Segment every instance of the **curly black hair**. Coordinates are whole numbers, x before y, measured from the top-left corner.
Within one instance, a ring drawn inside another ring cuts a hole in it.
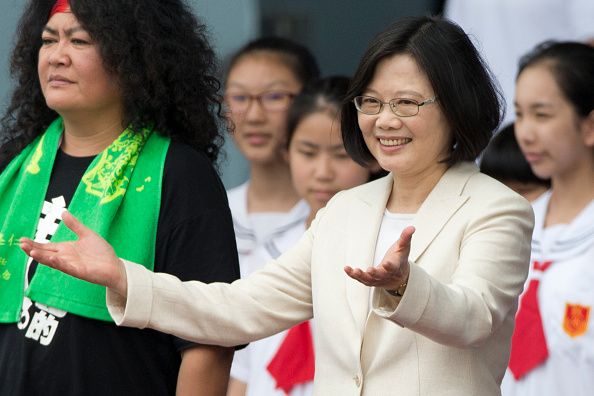
[[[218,66],[214,52],[209,43],[205,26],[201,24],[182,0],[70,0],[71,11],[97,44],[106,70],[116,76],[123,95],[124,111],[123,127],[130,126],[135,130],[151,124],[160,134],[185,143],[204,153],[215,163],[224,140],[223,133],[219,128],[223,124],[219,80],[215,77]],[[55,0],[29,0],[18,26],[16,43],[11,58],[11,74],[16,84],[9,106],[0,122],[5,143],[0,150],[0,170],[28,144],[43,132],[59,114],[47,107],[38,79],[37,65],[42,33]]]

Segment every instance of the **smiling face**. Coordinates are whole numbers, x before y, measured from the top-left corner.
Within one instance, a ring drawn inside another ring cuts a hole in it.
[[[358,122],[367,146],[381,167],[401,177],[419,177],[445,171],[446,165],[439,162],[447,156],[452,146],[452,134],[448,124],[440,108],[438,97],[437,102],[420,107],[417,115],[409,117],[396,116],[388,105],[384,105],[382,111],[376,115],[368,115],[358,112]],[[379,61],[373,77],[365,90],[360,94],[374,97],[382,101],[387,102],[394,98],[412,99],[418,102],[434,97],[435,93],[427,77],[412,57],[406,54],[398,54]]]
[[[339,191],[353,187],[368,181],[370,174],[369,170],[359,165],[350,158],[344,147],[340,131],[340,121],[326,112],[316,112],[305,117],[296,126],[289,148],[289,161],[293,183],[299,195],[306,200],[314,214],[328,202],[331,197]]]
[[[518,142],[522,151],[535,174],[542,178],[552,178],[565,177],[574,172],[578,172],[582,166],[591,167],[594,162],[593,148],[594,144],[594,134],[587,119],[581,120],[570,103],[563,94],[549,67],[546,63],[539,63],[524,69],[517,79],[515,103],[516,112],[515,131]]]
[[[260,101],[252,99],[246,110],[241,112],[234,112],[232,107],[229,116],[235,128],[232,136],[237,146],[247,160],[253,163],[265,164],[284,161],[286,150],[286,126],[288,107],[281,110],[268,111],[264,109]],[[240,58],[230,71],[227,81],[226,96],[240,96],[259,95],[265,93],[287,93],[295,95],[301,90],[302,85],[291,69],[284,64],[276,54],[266,52],[248,54]]]
[[[54,14],[49,20],[42,33],[42,45],[39,51],[38,72],[40,85],[48,107],[65,116],[82,114],[94,116],[120,112],[122,107],[122,96],[115,77],[105,70],[97,45],[90,36],[80,25],[72,12]]]

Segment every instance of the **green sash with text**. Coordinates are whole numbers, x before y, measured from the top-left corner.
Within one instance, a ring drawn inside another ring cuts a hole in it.
[[[25,295],[34,301],[88,318],[111,321],[105,302],[105,288],[75,278],[40,264],[37,268],[29,286],[25,291],[26,266],[29,259],[19,246],[19,239],[23,237],[34,238],[63,131],[63,124],[60,117],[52,123],[45,132],[25,148],[6,168],[0,175],[0,322],[7,323],[17,322],[20,318],[22,302]],[[103,237],[113,246],[118,256],[142,264],[152,271],[154,264],[156,235],[160,206],[163,169],[170,140],[146,128],[136,132],[128,128],[108,147],[95,158],[84,174],[67,209],[86,225]],[[52,238],[52,243],[76,239],[76,235],[61,223]]]

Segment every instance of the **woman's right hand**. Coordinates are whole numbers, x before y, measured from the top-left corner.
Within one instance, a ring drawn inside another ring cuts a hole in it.
[[[127,279],[125,269],[123,264],[107,241],[84,225],[68,212],[64,211],[62,218],[64,224],[77,235],[78,240],[58,243],[39,243],[27,238],[21,238],[20,247],[31,257],[38,262],[66,273],[77,278],[93,283],[105,286],[125,298],[127,294]]]

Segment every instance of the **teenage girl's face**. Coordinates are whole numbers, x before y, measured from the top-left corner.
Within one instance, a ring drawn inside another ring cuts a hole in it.
[[[549,67],[544,64],[536,64],[525,69],[519,76],[516,83],[515,107],[516,111],[515,132],[520,147],[535,174],[543,179],[550,178],[563,177],[583,166],[591,166],[594,161],[593,149],[594,145],[594,131],[588,119],[580,119],[571,105],[561,91]]]
[[[54,110],[63,116],[81,114],[93,116],[101,116],[111,112],[121,111],[122,103],[122,96],[115,77],[105,70],[97,45],[87,32],[81,27],[74,14],[67,12],[54,14],[47,23],[42,32],[42,45],[39,51],[38,70],[39,82],[48,107]]]
[[[368,181],[370,175],[369,171],[352,160],[345,150],[340,131],[340,123],[338,119],[325,112],[317,112],[307,116],[298,123],[289,146],[289,163],[294,186],[299,195],[305,199],[314,213],[325,205],[331,197],[339,191],[359,185]]]
[[[261,101],[252,99],[246,110],[241,112],[230,111],[230,118],[235,128],[233,136],[235,143],[244,156],[252,163],[265,164],[284,162],[286,157],[286,126],[288,107],[278,110],[271,111],[264,108]],[[226,87],[226,98],[232,95],[239,96],[259,95],[266,93],[276,93],[296,95],[301,90],[302,85],[291,69],[287,66],[273,53],[262,52],[246,55],[240,59],[229,72]]]
[[[440,161],[446,158],[452,148],[452,133],[439,104],[439,97],[437,102],[421,106],[417,115],[406,117],[398,116],[392,112],[389,105],[384,105],[381,112],[375,115],[369,115],[358,112],[358,122],[368,149],[382,168],[401,176],[420,178],[436,173],[442,173],[447,166]],[[419,102],[435,97],[435,92],[426,75],[413,58],[406,54],[398,54],[378,62],[372,79],[362,94],[387,102],[395,98],[409,99]]]

